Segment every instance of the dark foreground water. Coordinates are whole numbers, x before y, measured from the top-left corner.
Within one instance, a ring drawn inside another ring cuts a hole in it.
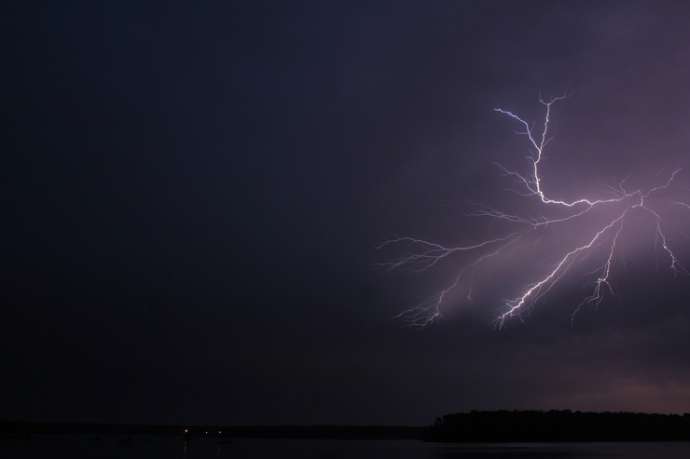
[[[387,440],[287,440],[271,439],[265,440],[245,439],[219,442],[214,439],[192,439],[187,445],[182,439],[167,437],[59,436],[34,437],[30,438],[0,440],[0,458],[6,459],[23,458],[31,459],[134,458],[158,459],[253,458],[329,458],[383,459],[390,458],[413,459],[438,458],[516,458],[525,459],[572,458],[686,459],[690,458],[690,443],[622,443],[478,444],[462,445],[426,443],[412,440],[391,441]]]

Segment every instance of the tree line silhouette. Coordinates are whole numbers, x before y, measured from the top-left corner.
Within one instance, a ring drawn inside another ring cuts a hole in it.
[[[466,413],[449,414],[437,419],[427,434],[430,441],[461,442],[519,442],[530,441],[539,442],[600,441],[690,441],[690,414],[656,414],[613,412],[585,412],[565,410],[541,411],[473,411]]]

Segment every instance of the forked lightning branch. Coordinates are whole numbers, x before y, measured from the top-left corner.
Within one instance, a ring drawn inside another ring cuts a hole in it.
[[[502,327],[506,320],[516,317],[558,285],[577,261],[596,247],[604,247],[604,255],[591,280],[591,293],[580,301],[573,314],[586,304],[600,304],[606,292],[613,293],[611,274],[620,247],[619,240],[631,215],[641,213],[654,224],[656,240],[667,262],[668,269],[674,274],[686,273],[667,235],[664,220],[659,210],[655,208],[654,201],[664,197],[664,192],[670,189],[681,173],[680,169],[673,170],[658,183],[646,188],[628,189],[624,181],[618,184],[609,197],[597,199],[582,196],[572,200],[561,199],[546,190],[542,166],[549,141],[549,131],[553,106],[566,97],[562,96],[540,102],[544,108],[543,120],[536,128],[516,113],[499,108],[493,110],[518,126],[518,133],[526,139],[530,148],[529,167],[526,173],[509,169],[498,163],[494,163],[505,176],[518,184],[525,199],[531,199],[544,209],[544,214],[557,207],[566,212],[564,216],[531,218],[493,208],[484,208],[469,215],[488,217],[501,221],[512,227],[518,224],[519,230],[508,232],[503,236],[480,241],[465,246],[447,246],[433,241],[412,237],[400,237],[383,242],[378,248],[397,247],[409,251],[398,259],[385,263],[391,269],[409,267],[417,271],[427,271],[443,263],[452,263],[455,256],[462,254],[473,254],[473,258],[457,267],[456,273],[441,290],[433,294],[430,300],[401,312],[397,317],[414,326],[427,326],[442,318],[446,309],[457,301],[472,301],[475,272],[484,264],[519,244],[527,244],[527,238],[534,230],[545,229],[556,232],[580,219],[584,219],[595,209],[605,209],[610,213],[605,222],[594,228],[585,243],[564,250],[553,265],[519,290],[512,298],[503,300],[502,310],[496,318],[497,326]],[[690,209],[688,202],[677,200],[672,204],[685,210]]]

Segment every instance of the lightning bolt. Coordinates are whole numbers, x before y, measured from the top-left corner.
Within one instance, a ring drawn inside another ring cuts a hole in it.
[[[462,252],[477,253],[473,261],[462,266],[450,282],[429,300],[399,313],[396,317],[414,326],[428,326],[443,317],[444,307],[451,299],[451,294],[459,290],[465,291],[464,301],[472,301],[474,272],[489,259],[496,257],[523,240],[528,233],[541,229],[554,228],[585,216],[595,209],[611,207],[613,215],[597,229],[584,242],[565,252],[543,276],[528,284],[515,297],[504,301],[503,310],[496,318],[496,323],[500,329],[507,319],[519,316],[527,306],[535,303],[559,283],[578,259],[600,244],[607,247],[605,261],[594,271],[596,275],[591,293],[575,309],[571,318],[586,304],[601,304],[606,291],[613,295],[614,291],[610,278],[626,219],[634,213],[643,213],[653,219],[656,238],[669,261],[669,269],[675,275],[688,272],[681,264],[666,233],[662,216],[649,202],[654,195],[670,188],[682,170],[676,169],[662,182],[645,189],[627,190],[624,179],[613,189],[613,196],[600,198],[580,197],[569,201],[550,196],[545,189],[541,168],[545,150],[550,141],[549,132],[553,105],[565,99],[565,95],[546,100],[540,98],[539,102],[544,108],[544,116],[540,134],[536,133],[531,125],[515,112],[495,107],[495,112],[518,124],[520,128],[516,133],[525,136],[531,150],[529,175],[511,170],[498,163],[494,163],[505,177],[512,178],[523,190],[518,195],[538,199],[538,204],[547,208],[561,208],[568,212],[566,216],[555,218],[529,218],[491,207],[482,208],[467,215],[494,219],[513,225],[523,225],[523,230],[472,244],[452,247],[413,237],[402,237],[383,242],[377,249],[405,244],[412,252],[391,262],[384,263],[390,270],[407,266],[417,271],[426,271]],[[675,205],[690,210],[690,204],[683,201],[672,201]]]

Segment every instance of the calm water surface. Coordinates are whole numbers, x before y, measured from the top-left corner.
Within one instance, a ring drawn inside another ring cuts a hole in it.
[[[389,458],[414,459],[439,458],[509,458],[532,459],[559,458],[583,458],[686,459],[690,458],[690,443],[607,443],[573,444],[562,443],[548,444],[475,444],[468,445],[436,444],[407,440],[396,441],[380,440],[254,440],[244,439],[221,443],[215,440],[193,439],[187,444],[178,438],[155,437],[65,436],[36,437],[30,439],[4,440],[0,443],[0,457],[4,459],[113,458],[181,459],[232,458],[328,458],[384,459]]]

